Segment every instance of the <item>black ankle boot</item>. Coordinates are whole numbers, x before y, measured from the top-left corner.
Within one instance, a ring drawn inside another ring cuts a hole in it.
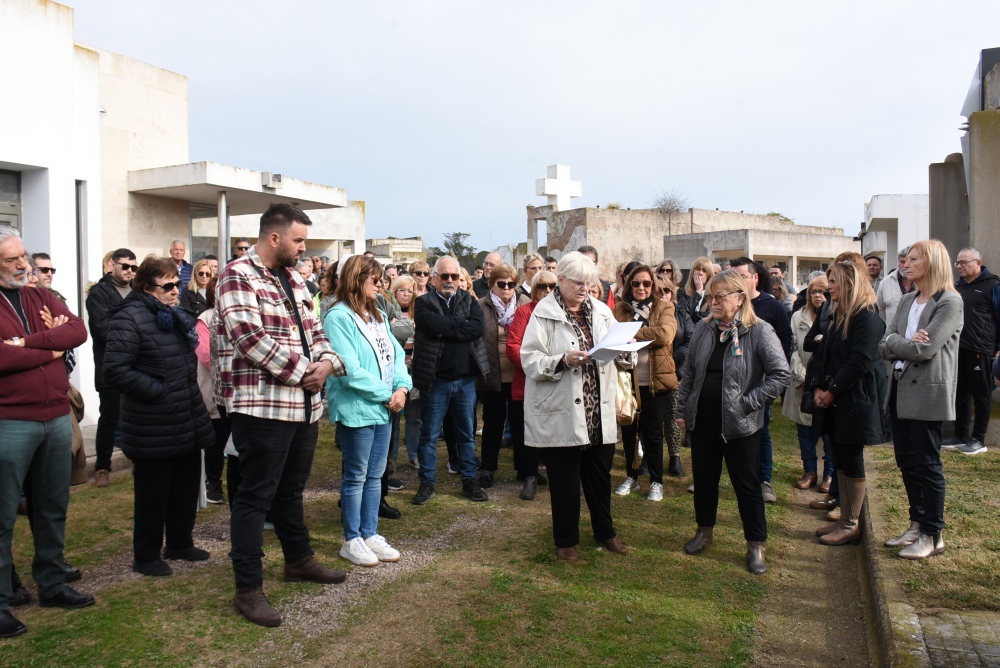
[[[670,477],[680,478],[685,476],[681,460],[679,456],[671,456],[668,467],[667,472]]]

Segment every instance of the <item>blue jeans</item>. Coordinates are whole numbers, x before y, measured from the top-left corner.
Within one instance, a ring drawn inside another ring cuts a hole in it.
[[[822,420],[817,419],[815,425],[809,426],[797,424],[797,429],[800,452],[804,472],[817,472],[818,460],[816,447],[821,438],[824,444],[823,455],[824,464],[823,477],[832,477],[834,472],[832,453],[832,444],[828,435],[822,435]]]
[[[421,393],[421,429],[418,456],[420,464],[420,483],[436,484],[437,440],[445,414],[451,409],[451,415],[460,461],[460,469],[463,479],[474,479],[476,474],[475,435],[474,422],[476,402],[476,392],[474,379],[470,377],[449,381],[435,379],[431,392]]]
[[[368,538],[378,533],[378,510],[381,498],[381,480],[386,466],[391,430],[391,423],[360,427],[356,428],[337,423],[342,448],[343,476],[341,488],[341,503],[345,542],[359,537]]]
[[[772,451],[772,442],[769,431],[770,415],[771,404],[768,404],[765,409],[765,419],[763,428],[759,432],[759,451],[760,461],[759,466],[761,483],[772,481],[773,460]]]
[[[0,611],[8,609],[8,600],[11,594],[12,540],[17,508],[26,477],[31,476],[31,495],[30,504],[35,554],[31,572],[38,585],[39,597],[45,599],[58,595],[66,585],[63,553],[72,461],[72,429],[69,414],[47,421],[0,420],[0,527]]]

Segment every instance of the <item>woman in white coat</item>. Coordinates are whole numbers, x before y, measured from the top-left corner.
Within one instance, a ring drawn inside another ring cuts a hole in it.
[[[589,511],[595,539],[613,553],[626,554],[629,549],[617,538],[611,515],[611,467],[617,439],[617,427],[615,410],[616,378],[614,363],[594,361],[587,352],[603,337],[615,322],[612,312],[605,304],[587,294],[590,287],[599,280],[596,267],[590,259],[578,252],[570,252],[560,260],[556,271],[558,287],[538,303],[526,328],[521,348],[521,361],[526,377],[524,407],[525,445],[538,448],[547,466],[557,557],[576,562],[578,555],[581,484]]]

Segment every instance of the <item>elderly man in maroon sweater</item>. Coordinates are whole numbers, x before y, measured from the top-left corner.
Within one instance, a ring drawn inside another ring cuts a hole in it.
[[[81,345],[88,339],[84,323],[47,290],[25,287],[30,266],[17,230],[8,226],[0,226],[0,407],[0,638],[23,634],[27,628],[10,613],[8,602],[11,592],[11,545],[17,506],[26,476],[31,476],[31,505],[35,553],[32,571],[39,588],[40,606],[78,608],[94,604],[93,596],[80,594],[66,585],[63,552],[71,470],[72,434],[67,373],[62,353]]]

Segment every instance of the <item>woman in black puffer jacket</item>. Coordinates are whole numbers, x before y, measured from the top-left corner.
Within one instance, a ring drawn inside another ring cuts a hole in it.
[[[207,560],[209,553],[194,546],[192,536],[200,487],[201,451],[214,441],[213,428],[197,384],[195,349],[198,341],[194,326],[196,320],[176,307],[180,284],[175,264],[169,259],[149,257],[141,264],[132,283],[133,291],[111,311],[103,371],[108,384],[122,392],[121,418],[122,449],[134,466],[134,497],[133,570],[146,575],[169,575],[173,570],[159,557],[166,528],[165,559]]]

